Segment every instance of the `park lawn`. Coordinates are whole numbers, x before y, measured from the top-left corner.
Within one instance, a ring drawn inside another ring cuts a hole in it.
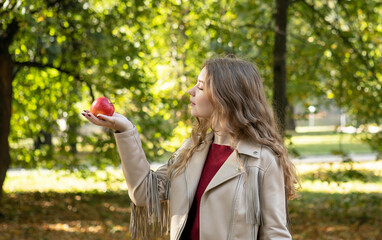
[[[302,191],[299,199],[293,200],[289,202],[290,224],[293,239],[300,240],[310,239],[335,240],[341,239],[345,240],[349,239],[356,240],[360,239],[377,240],[382,239],[382,218],[381,214],[382,206],[382,193],[359,193],[355,192],[346,194],[336,193],[310,192]]]
[[[57,240],[70,239],[129,239],[128,234],[130,211],[130,204],[121,169],[109,169],[107,174],[104,170],[91,173],[72,173],[65,171],[53,171],[39,170],[10,172],[5,184],[5,197],[4,206],[5,218],[0,221],[0,240],[17,239],[53,239]],[[298,164],[297,168],[301,177],[302,187],[298,199],[290,200],[289,207],[291,226],[291,231],[294,239],[382,239],[382,214],[382,161],[347,164],[340,163],[328,164]]]
[[[297,165],[297,169],[301,178],[301,190],[298,198],[290,201],[289,205],[291,225],[294,240],[295,239],[382,239],[382,230],[380,227],[382,223],[382,179],[382,161],[374,162],[346,163],[335,163],[305,164]]]
[[[359,154],[372,153],[372,150],[367,143],[361,140],[367,135],[363,134],[356,134],[340,133],[332,131],[328,131],[324,132],[302,132],[300,133],[296,132],[290,133],[292,145],[288,145],[289,140],[286,141],[286,145],[290,148],[294,148],[301,156],[322,155],[330,155],[336,152],[342,151],[347,154]]]
[[[119,192],[93,193],[89,192],[69,193],[47,192],[26,192],[22,193],[9,193],[5,200],[5,219],[0,221],[0,240],[16,239],[20,240],[35,239],[48,240],[85,239],[94,240],[129,239],[128,232],[130,209],[130,203],[126,192]],[[302,192],[299,199],[290,201],[289,206],[291,231],[294,239],[365,239],[376,240],[382,238],[382,231],[380,227],[382,223],[381,211],[382,205],[382,193],[351,193],[343,194],[311,192]],[[169,239],[165,237],[161,239]]]

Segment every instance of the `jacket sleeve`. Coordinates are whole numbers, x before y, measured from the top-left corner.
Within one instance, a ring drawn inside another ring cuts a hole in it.
[[[147,206],[148,191],[157,191],[160,200],[165,200],[168,181],[167,176],[167,164],[163,165],[155,172],[151,170],[145,154],[142,148],[141,141],[137,129],[134,127],[133,129],[120,133],[114,133],[118,150],[121,160],[122,168],[128,188],[128,193],[133,203],[137,206]],[[157,185],[157,190],[149,189],[152,185]]]
[[[131,208],[130,227],[130,231],[132,238],[147,239],[152,235],[150,225],[154,225],[154,229],[159,229],[161,234],[169,232],[169,207],[168,194],[170,182],[167,177],[167,163],[154,172],[151,170],[142,147],[139,135],[135,126],[133,129],[120,133],[115,133],[115,137],[117,146],[121,160],[122,168],[128,188],[128,193],[132,203]],[[156,231],[154,234],[158,234]]]
[[[291,235],[288,229],[287,224],[286,201],[283,170],[280,164],[273,154],[269,150],[263,149],[262,154],[264,158],[270,158],[270,164],[266,168],[264,172],[263,181],[261,185],[261,189],[260,200],[262,223],[260,227],[260,239],[264,240],[273,239],[271,240],[280,239],[292,239]]]

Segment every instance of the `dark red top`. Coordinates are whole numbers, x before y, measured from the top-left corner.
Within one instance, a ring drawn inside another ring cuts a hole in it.
[[[199,183],[195,197],[193,203],[189,212],[188,219],[184,230],[181,239],[194,240],[199,240],[199,214],[200,204],[201,198],[207,186],[220,168],[229,156],[233,151],[229,146],[219,145],[212,143],[207,157]]]

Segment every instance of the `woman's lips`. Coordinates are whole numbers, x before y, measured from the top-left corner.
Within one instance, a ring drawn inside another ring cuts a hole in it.
[[[195,106],[195,103],[191,102],[191,106]]]

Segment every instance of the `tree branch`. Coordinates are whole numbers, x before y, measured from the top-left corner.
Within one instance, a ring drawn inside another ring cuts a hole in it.
[[[57,67],[51,64],[44,64],[37,62],[20,62],[14,61],[15,65],[23,67],[33,67],[41,69],[50,68],[55,69],[60,72],[63,73],[70,75],[78,79],[80,79],[80,76],[71,72],[60,67]]]
[[[49,64],[44,64],[37,62],[18,62],[16,61],[14,62],[15,66],[24,67],[33,67],[41,69],[50,68],[54,69],[62,73],[72,76],[78,81],[87,85],[89,89],[89,91],[93,102],[95,99],[95,97],[92,88],[91,84],[84,80],[79,74],[75,73],[72,72],[62,68],[63,67],[58,67],[48,63]]]
[[[8,24],[6,30],[3,35],[0,36],[1,41],[0,42],[1,44],[3,49],[8,49],[8,47],[12,42],[15,36],[19,29],[19,22],[14,18],[10,24]]]
[[[10,8],[6,8],[2,7],[4,6],[4,3],[1,3],[0,5],[0,9],[4,10],[0,12],[0,16],[11,13],[15,7],[16,5],[17,4],[12,4],[11,3]]]
[[[237,28],[246,28],[259,29],[263,30],[274,31],[274,29],[269,25],[271,24],[269,24],[265,26],[252,24],[251,23],[247,23],[242,25],[237,26]]]
[[[289,0],[289,5],[291,5],[298,2],[303,1],[301,0],[291,0],[290,2]]]
[[[368,69],[372,72],[373,76],[376,77],[375,68],[368,63],[369,59],[365,59],[365,58],[359,50],[350,42],[349,38],[345,36],[344,32],[343,32],[338,28],[332,24],[332,23],[325,19],[325,16],[320,12],[312,5],[306,2],[306,0],[301,0],[302,3],[306,6],[315,14],[319,16],[322,22],[329,26],[331,30],[335,32],[341,39],[344,43],[354,51],[357,56],[367,68]]]

